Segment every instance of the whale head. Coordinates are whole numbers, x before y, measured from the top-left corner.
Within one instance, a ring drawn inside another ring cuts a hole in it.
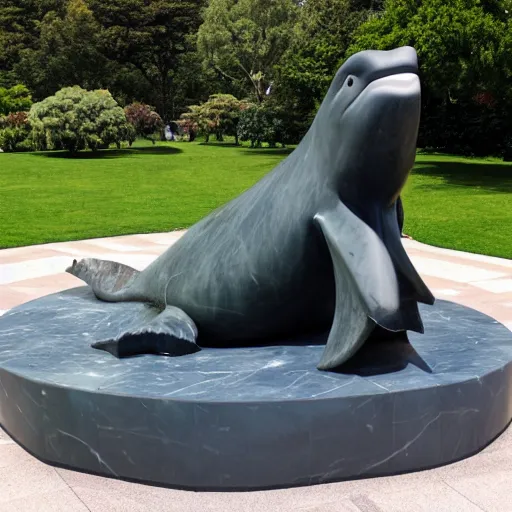
[[[328,172],[336,173],[337,187],[341,197],[348,202],[361,203],[370,199],[380,203],[391,204],[398,196],[414,163],[420,114],[421,95],[416,51],[410,47],[403,47],[388,51],[364,51],[350,57],[337,72],[312,126],[313,144],[319,147],[321,153],[328,156]]]

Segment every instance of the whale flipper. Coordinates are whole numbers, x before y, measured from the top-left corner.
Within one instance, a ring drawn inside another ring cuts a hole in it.
[[[173,356],[180,356],[196,352],[200,350],[195,342],[197,337],[197,329],[192,319],[183,311],[177,307],[168,306],[148,322],[147,315],[141,313],[141,321],[118,333],[115,337],[92,344],[93,348],[104,350],[119,358],[143,354],[163,354]],[[148,308],[144,303],[140,306]]]
[[[321,371],[335,368],[350,358],[368,338],[377,324],[386,327],[391,320],[392,324],[400,307],[399,287],[393,263],[385,246],[376,233],[339,201],[334,209],[317,214],[314,219],[323,232],[332,257],[336,286],[336,305],[334,318],[325,349],[318,367]]]
[[[382,228],[384,242],[394,264],[397,272],[403,278],[399,281],[406,283],[401,291],[401,296],[405,298],[430,305],[433,305],[436,300],[417,272],[404,249],[401,239],[400,229],[397,223],[397,203],[383,212]]]

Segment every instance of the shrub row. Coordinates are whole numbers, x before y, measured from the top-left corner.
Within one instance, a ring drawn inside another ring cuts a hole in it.
[[[133,103],[122,109],[107,89],[89,91],[77,86],[63,88],[54,95],[32,105],[28,91],[21,85],[4,91],[3,114],[0,118],[0,148],[5,151],[48,150],[65,150],[75,152],[86,149],[95,150],[107,148],[114,143],[119,148],[124,141],[131,145],[137,136],[155,140],[156,134],[161,133],[164,123],[152,107],[141,103]],[[250,141],[252,147],[259,147],[265,142],[271,146],[295,143],[299,141],[308,125],[308,120],[299,120],[293,113],[278,107],[269,100],[257,105],[245,100],[239,100],[230,94],[214,94],[203,104],[191,106],[180,118],[178,125],[191,142],[198,133],[205,136],[207,143],[213,134],[220,141],[225,135],[234,136],[235,140]],[[31,108],[28,112],[12,112],[19,107]]]
[[[0,148],[5,151],[44,150],[60,149],[75,152],[85,149],[95,150],[107,148],[113,143],[119,148],[122,142],[132,143],[138,135],[150,138],[164,126],[159,115],[148,105],[137,103],[129,105],[123,110],[107,90],[88,91],[76,86],[62,89],[54,95],[32,105],[29,112],[12,112],[0,117]]]
[[[193,140],[197,133],[205,136],[207,143],[211,135],[215,135],[217,140],[222,140],[225,135],[234,136],[237,144],[239,139],[243,141],[250,141],[252,147],[260,147],[264,141],[272,147],[279,143],[283,145],[297,143],[307,130],[309,120],[299,119],[294,113],[279,107],[268,100],[260,104],[256,104],[243,100],[239,100],[230,94],[214,94],[208,100],[200,105],[192,105],[181,117],[179,124],[184,132],[189,135],[189,140]]]

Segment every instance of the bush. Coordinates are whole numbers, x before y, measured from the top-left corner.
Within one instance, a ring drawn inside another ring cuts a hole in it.
[[[182,114],[178,123],[184,134],[188,134],[190,143],[194,140],[197,133],[209,134],[208,122],[204,113],[202,105],[192,105],[188,107],[188,111]]]
[[[238,125],[238,135],[241,141],[251,141],[251,147],[259,147],[264,140],[264,134],[267,130],[264,110],[262,106],[252,105],[242,113]]]
[[[122,109],[107,90],[88,91],[76,86],[62,89],[53,96],[33,105],[29,114],[29,118],[32,128],[32,136],[37,149],[64,149],[74,152],[88,148],[92,150],[103,149],[114,143],[119,147],[122,141],[130,140],[133,132]]]
[[[16,112],[0,118],[0,147],[3,151],[10,152],[28,150],[32,149],[32,144],[29,138],[30,132],[30,126],[26,112]]]
[[[6,88],[0,87],[0,116],[5,116],[11,113],[29,110],[32,104],[31,96],[29,90],[23,85],[19,84],[10,88]]]
[[[200,105],[190,105],[188,112],[183,113],[178,124],[185,132],[191,134],[199,132],[206,136],[206,142],[208,142],[210,135],[215,134],[217,140],[222,141],[225,135],[235,136],[235,143],[238,144],[238,125],[241,113],[248,108],[251,104],[243,100],[239,100],[231,94],[214,94],[209,97],[208,101]]]
[[[152,107],[146,104],[136,102],[126,106],[124,110],[127,120],[133,128],[132,133],[136,136],[140,136],[151,140],[155,143],[154,135],[163,128],[164,124],[158,113],[154,111]],[[134,141],[134,137],[133,140],[129,140],[130,144]]]
[[[288,129],[288,119],[285,111],[264,103],[263,105],[254,105],[242,112],[238,125],[238,135],[242,141],[251,141],[251,147],[257,147],[261,146],[262,142],[267,142],[270,147],[274,147],[279,143],[284,146],[287,143],[295,142],[291,136]]]

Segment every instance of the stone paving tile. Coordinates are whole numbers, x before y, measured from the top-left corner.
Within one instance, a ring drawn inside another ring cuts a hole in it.
[[[53,251],[61,256],[64,254],[71,258],[90,257],[97,257],[101,254],[117,254],[115,250],[111,251],[106,248],[91,242],[66,242],[68,243],[56,244],[55,243]]]
[[[167,244],[180,238],[186,232],[183,230],[179,231],[175,231],[166,233],[143,234],[133,235],[134,237],[149,241],[154,243],[161,244]]]
[[[148,243],[142,241],[138,242],[139,241],[135,240],[131,236],[129,242],[124,243],[120,241],[107,240],[103,241],[101,240],[95,241],[93,245],[110,251],[123,252],[133,252],[142,251],[146,249]],[[79,248],[82,250],[82,247]]]
[[[30,295],[29,293],[12,290],[10,286],[6,285],[0,285],[0,308],[5,311],[18,305],[26,302],[36,297]]]
[[[11,440],[3,440],[0,445],[0,470],[7,468],[11,469],[24,460],[28,460],[23,456],[23,451],[21,447],[20,447]]]
[[[440,483],[430,484],[426,484],[413,490],[391,493],[384,492],[378,493],[369,493],[357,498],[353,498],[351,502],[355,503],[362,512],[439,512],[482,512],[482,508],[475,504],[445,483]]]
[[[508,292],[512,292],[512,279],[508,278],[503,279],[496,279],[473,282],[471,284],[486,291],[499,294]]]
[[[417,271],[422,275],[437,277],[461,283],[469,283],[473,281],[480,281],[506,277],[508,273],[499,270],[484,268],[474,265],[457,262],[452,262],[437,258],[432,257],[428,256],[417,256],[412,258]]]
[[[483,510],[487,512],[512,512],[512,468],[507,471],[495,471],[488,473],[481,473],[471,476],[455,478],[447,480],[447,484],[462,495],[466,497]],[[508,493],[503,492],[506,488],[510,489]]]
[[[495,265],[505,267],[512,269],[512,259],[508,259],[500,258],[484,255],[441,248],[424,244],[414,240],[404,239],[403,243],[408,252],[414,253],[416,251],[423,253],[432,253],[440,256],[444,259],[450,260],[453,256],[454,261],[461,260],[461,259],[484,263],[487,265]]]
[[[55,492],[39,493],[33,496],[26,497],[9,501],[5,503],[0,503],[0,512],[88,512],[89,510],[85,504],[81,501],[71,489],[67,488]]]
[[[0,285],[13,283],[22,280],[50,275],[59,273],[69,265],[69,258],[62,255],[52,257],[37,259],[16,263],[5,263],[0,266]]]
[[[61,469],[57,469],[58,473],[91,512],[123,512],[128,511],[132,512],[147,511],[161,512],[194,511],[208,511],[215,510],[215,499],[211,500],[207,494],[173,490],[103,478]]]
[[[23,451],[18,445],[8,445],[4,446],[0,446],[0,457],[8,462],[4,467],[0,467],[0,507],[4,504],[16,500],[20,500],[43,494],[57,492],[68,489],[68,487],[64,480],[59,476],[54,468],[39,461]]]
[[[69,274],[64,271],[48,276],[37,277],[30,279],[18,281],[9,285],[11,289],[32,289],[30,290],[51,287],[64,289],[68,287],[76,286],[77,282],[76,277]],[[73,262],[68,260],[70,265]]]
[[[2,445],[15,443],[12,440],[4,430],[0,427],[0,444]],[[1,464],[1,459],[0,462]]]
[[[339,500],[326,503],[319,504],[312,507],[300,508],[301,509],[293,508],[289,509],[290,512],[362,512],[362,510],[358,507],[350,500]],[[275,509],[269,508],[269,511]]]
[[[367,493],[379,494],[384,493],[395,493],[407,491],[414,493],[415,489],[423,488],[427,485],[442,485],[443,481],[432,471],[419,472],[400,476],[351,481],[307,487],[266,491],[227,493],[199,493],[158,488],[88,475],[66,470],[58,469],[59,473],[63,478],[91,510],[168,510],[161,507],[172,502],[172,511],[206,510],[221,511],[232,510],[238,512],[282,511],[323,510],[331,510],[332,503],[340,503],[340,511],[349,510],[358,510],[359,498]],[[108,502],[108,507],[103,509],[101,504]],[[357,503],[353,503],[353,498],[358,498]]]
[[[61,251],[56,250],[52,250],[48,248],[44,248],[41,246],[33,250],[29,251],[25,248],[5,249],[0,251],[0,265],[12,263],[16,264],[28,261],[62,256]]]

